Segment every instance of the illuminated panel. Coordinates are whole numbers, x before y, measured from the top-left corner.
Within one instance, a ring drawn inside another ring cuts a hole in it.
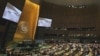
[[[52,19],[44,18],[39,18],[38,22],[38,26],[43,27],[51,27],[52,21]]]
[[[10,21],[18,23],[17,22],[19,21],[21,13],[21,11],[17,8],[8,2],[7,3],[7,4],[4,11],[3,18]]]
[[[29,1],[29,0],[26,0],[21,17],[20,21],[19,20],[18,26],[14,38],[15,41],[21,41],[25,39],[34,40],[35,32],[36,31],[37,21],[38,21],[38,16],[39,16],[39,5],[36,4]],[[22,27],[20,31],[20,28],[22,26]],[[22,22],[24,22],[23,25]],[[28,31],[28,32],[25,32],[25,31]],[[24,31],[23,33],[22,31]],[[21,31],[21,30],[23,30]],[[25,31],[24,31],[25,30]]]

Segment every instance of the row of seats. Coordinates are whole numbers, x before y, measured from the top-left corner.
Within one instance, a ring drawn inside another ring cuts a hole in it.
[[[59,41],[54,42],[56,41],[52,42],[54,41],[49,42],[45,42],[45,41],[41,43],[38,44],[40,45],[34,46],[39,48],[34,48],[27,46],[27,48],[23,47],[18,47],[14,49],[10,50],[7,50],[6,54],[7,52],[7,56],[99,56],[100,54],[100,43],[71,43],[64,41],[57,40]],[[28,49],[32,49],[33,50],[28,50]]]
[[[35,50],[35,54],[37,54],[39,56],[95,56],[100,55],[100,44],[98,43],[69,43],[62,41],[57,41],[59,42],[54,43],[56,42],[51,42],[51,45],[49,41],[49,43],[45,42],[39,45],[40,47],[40,48]]]

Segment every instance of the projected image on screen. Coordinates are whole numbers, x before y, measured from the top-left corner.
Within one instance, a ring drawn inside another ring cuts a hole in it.
[[[43,27],[51,27],[52,19],[44,18],[39,18],[38,25],[38,26]]]
[[[4,11],[3,18],[17,23],[18,22],[21,15],[21,11],[14,6],[8,2],[6,6]]]

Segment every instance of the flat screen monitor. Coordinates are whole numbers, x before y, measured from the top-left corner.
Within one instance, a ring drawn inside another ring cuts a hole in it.
[[[19,20],[22,12],[20,11],[22,10],[20,10],[10,3],[8,1],[4,10],[4,12],[2,18],[10,21],[18,23]]]
[[[52,21],[52,19],[46,18],[39,18],[38,22],[38,26],[43,27],[51,27]]]

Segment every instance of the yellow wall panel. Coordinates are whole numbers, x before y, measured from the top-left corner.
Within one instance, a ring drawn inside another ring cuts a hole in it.
[[[23,10],[20,20],[18,24],[18,26],[14,37],[14,41],[21,41],[25,39],[34,40],[34,38],[36,30],[37,23],[39,14],[39,5],[32,2],[28,0],[26,0]]]

